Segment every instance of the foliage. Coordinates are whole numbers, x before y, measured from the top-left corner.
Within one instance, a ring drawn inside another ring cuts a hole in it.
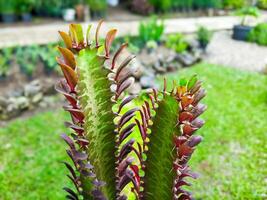
[[[208,94],[204,101],[209,107],[203,116],[207,122],[204,129],[198,132],[205,137],[190,163],[195,171],[201,172],[201,176],[191,187],[196,199],[214,200],[227,199],[243,200],[248,199],[265,199],[266,189],[265,181],[266,177],[265,158],[265,154],[260,152],[266,152],[266,133],[267,121],[263,119],[267,116],[266,98],[267,90],[266,86],[267,76],[259,73],[255,73],[203,63],[174,73],[166,75],[168,82],[179,81],[179,77],[187,77],[197,73],[204,82],[204,86],[208,89]],[[1,165],[0,174],[0,192],[2,200],[38,200],[44,197],[50,200],[64,199],[64,194],[59,190],[67,182],[63,175],[67,173],[60,162],[67,159],[62,147],[63,143],[59,138],[59,134],[68,130],[59,121],[71,120],[67,114],[59,109],[46,109],[45,111],[25,118],[18,119],[8,123],[0,128],[0,161]]]
[[[36,2],[36,0],[17,0],[18,4],[17,5],[17,9],[19,13],[27,13],[31,12]]]
[[[242,18],[242,20],[241,25],[245,25],[246,23],[246,19],[248,16],[257,18],[258,17],[259,17],[261,13],[260,12],[258,8],[253,6],[251,7],[244,7],[240,9],[237,12],[236,10],[236,15],[241,16]]]
[[[231,9],[239,9],[245,6],[246,6],[246,0],[223,0],[223,4],[224,8]]]
[[[93,11],[105,11],[107,8],[107,4],[106,0],[86,0],[87,4],[88,4],[90,9]]]
[[[206,46],[210,41],[212,37],[213,33],[206,28],[202,26],[200,26],[197,31],[197,39],[201,45],[202,45]]]
[[[152,41],[160,42],[162,36],[164,32],[165,27],[163,21],[159,22],[157,21],[156,17],[153,17],[148,20],[150,21],[142,22],[140,23],[139,28],[139,37],[142,42],[144,45],[149,41],[154,40]]]
[[[67,153],[71,160],[74,167],[68,162],[64,162],[70,173],[69,177],[75,185],[76,191],[69,188],[63,188],[67,193],[68,199],[97,199],[101,200],[110,199],[124,200],[133,195],[138,199],[154,199],[155,195],[158,199],[192,199],[191,193],[184,190],[183,186],[188,184],[185,179],[186,177],[196,178],[189,168],[188,162],[196,147],[203,139],[199,136],[193,136],[193,133],[203,126],[204,122],[198,118],[207,108],[198,102],[205,96],[205,90],[201,88],[201,82],[194,76],[188,80],[182,78],[178,84],[173,84],[172,88],[168,88],[165,79],[163,90],[159,91],[154,89],[147,93],[147,97],[140,107],[130,106],[137,97],[128,95],[124,92],[135,82],[131,71],[127,66],[135,56],[129,56],[120,63],[116,62],[127,44],[124,44],[118,49],[112,58],[110,58],[110,48],[117,32],[114,28],[108,32],[103,46],[99,40],[99,31],[103,21],[100,21],[96,30],[95,41],[89,39],[91,26],[89,25],[84,38],[82,26],[78,24],[71,24],[69,33],[59,32],[65,43],[66,48],[58,47],[62,57],[57,59],[65,78],[56,85],[56,89],[65,96],[69,104],[63,108],[70,113],[72,121],[65,124],[74,132],[69,136],[63,133],[62,137],[69,147]],[[131,189],[129,193],[125,193],[127,189]],[[104,50],[99,50],[102,45]],[[136,133],[142,137],[136,137]]]
[[[266,11],[267,7],[267,0],[258,0],[257,5],[260,9],[265,9]]]
[[[259,24],[251,30],[251,31],[248,36],[248,41],[257,43],[258,44],[263,46],[267,46],[267,23],[261,23]]]
[[[17,1],[15,0],[10,0],[6,1],[0,1],[0,13],[5,14],[15,14],[17,5]]]
[[[172,5],[172,0],[163,0],[165,1],[157,0],[149,0],[150,3],[154,6],[155,10],[159,12],[159,11],[163,12],[161,11],[165,12],[169,10],[170,10],[170,9]]]
[[[9,68],[10,63],[12,58],[13,49],[11,48],[5,48],[1,50],[0,51],[0,77],[5,77],[7,75]]]
[[[185,39],[183,34],[179,33],[175,34],[172,34],[167,36],[166,45],[168,48],[172,49],[178,53],[182,53],[186,51],[187,50],[189,45],[187,41]]]
[[[205,9],[210,8],[221,8],[221,0],[194,0],[193,5],[197,8]]]
[[[38,46],[36,45],[31,45],[33,46],[23,47],[18,47],[16,50],[16,60],[22,71],[26,74],[31,77],[33,73],[36,68],[38,61],[39,56],[38,51]]]
[[[41,60],[44,64],[45,68],[51,71],[55,69],[57,65],[57,63],[54,58],[58,55],[58,52],[55,44],[49,44],[44,46],[39,49],[39,55]]]

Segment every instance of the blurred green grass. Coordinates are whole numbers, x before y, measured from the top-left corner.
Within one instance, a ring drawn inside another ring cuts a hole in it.
[[[192,168],[201,175],[197,181],[193,181],[192,189],[197,199],[214,200],[221,199],[228,200],[249,200],[266,199],[267,177],[267,119],[267,77],[256,73],[243,72],[238,70],[203,63],[196,66],[182,70],[175,74],[168,75],[168,81],[197,73],[207,89],[207,96],[203,102],[209,106],[203,117],[206,121],[206,125],[197,133],[204,136],[204,140],[195,152],[191,161]],[[65,145],[59,138],[59,134],[67,130],[63,127],[63,122],[69,118],[61,109],[38,114],[27,119],[16,120],[0,130],[0,200],[22,199],[31,200],[44,199],[55,200],[64,199],[65,194],[60,188],[70,184],[66,176],[67,171],[60,161],[66,160]]]

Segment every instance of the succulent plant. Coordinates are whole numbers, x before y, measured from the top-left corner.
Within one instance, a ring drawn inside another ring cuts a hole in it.
[[[119,62],[123,50],[128,45],[124,44],[111,57],[110,48],[116,33],[115,29],[110,30],[107,34],[103,45],[99,43],[99,31],[103,20],[98,25],[93,42],[89,38],[91,26],[89,26],[84,37],[82,26],[78,24],[70,24],[69,33],[59,32],[67,48],[59,47],[61,55],[57,60],[65,77],[57,83],[56,89],[66,97],[68,104],[63,108],[69,112],[72,120],[64,124],[72,130],[71,135],[63,134],[62,137],[68,145],[67,153],[73,163],[63,162],[70,172],[68,176],[75,186],[76,190],[64,188],[67,193],[67,199],[75,200],[79,199],[90,200],[100,200],[111,199],[126,200],[130,196],[140,199],[192,199],[191,194],[181,188],[185,185],[190,185],[186,182],[185,177],[196,177],[189,169],[188,162],[196,146],[201,140],[201,136],[191,136],[205,123],[197,117],[207,108],[198,102],[205,96],[205,92],[201,87],[201,83],[195,75],[188,81],[182,79],[178,85],[174,83],[170,92],[167,88],[166,80],[164,80],[164,91],[158,91],[154,89],[147,93],[143,105],[138,106],[134,101],[139,97],[126,94],[128,89],[134,81],[128,65],[135,56],[130,56]]]

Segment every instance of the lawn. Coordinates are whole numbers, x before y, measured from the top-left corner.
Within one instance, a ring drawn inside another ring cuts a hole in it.
[[[199,172],[200,177],[197,181],[193,181],[192,189],[197,199],[214,200],[254,200],[267,199],[267,145],[266,141],[267,137],[267,77],[259,74],[244,72],[228,68],[205,64],[201,64],[194,67],[185,69],[174,75],[169,75],[168,80],[174,79],[196,73],[203,82],[208,94],[204,101],[208,106],[208,110],[203,116],[207,124],[197,133],[204,136],[204,140],[195,153],[191,162],[193,170]],[[42,199],[55,200],[64,199],[64,192],[60,189],[69,183],[65,174],[67,173],[60,161],[65,160],[66,156],[64,150],[65,146],[58,135],[66,130],[62,124],[69,117],[60,109],[56,111],[42,113],[27,119],[15,121],[0,130],[0,200],[7,200],[33,200]]]

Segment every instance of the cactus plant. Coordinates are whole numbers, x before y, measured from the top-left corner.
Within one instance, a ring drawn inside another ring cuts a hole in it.
[[[132,194],[137,199],[192,199],[191,194],[181,187],[190,184],[186,182],[185,177],[196,177],[189,169],[188,162],[196,146],[201,140],[201,136],[192,136],[194,132],[202,126],[204,122],[197,117],[207,108],[198,102],[205,96],[205,92],[201,87],[201,83],[194,75],[189,81],[181,80],[179,84],[174,84],[169,92],[165,79],[163,92],[153,89],[144,95],[147,97],[143,104],[139,106],[132,103],[138,96],[127,95],[127,90],[134,81],[128,65],[135,56],[129,56],[123,62],[118,61],[122,51],[128,45],[124,44],[111,57],[110,48],[116,33],[114,28],[107,33],[104,45],[99,43],[99,31],[103,20],[98,25],[93,42],[89,38],[91,26],[87,29],[86,36],[84,36],[82,26],[78,24],[71,24],[69,33],[59,32],[67,48],[59,47],[61,55],[57,60],[65,77],[56,84],[56,89],[66,97],[68,105],[63,108],[70,113],[72,121],[65,123],[73,132],[69,135],[63,133],[62,137],[70,148],[66,150],[72,162],[63,162],[70,172],[68,176],[74,184],[76,189],[64,188],[67,193],[67,199],[76,200],[80,199],[89,200],[99,200],[112,199],[125,200]]]

